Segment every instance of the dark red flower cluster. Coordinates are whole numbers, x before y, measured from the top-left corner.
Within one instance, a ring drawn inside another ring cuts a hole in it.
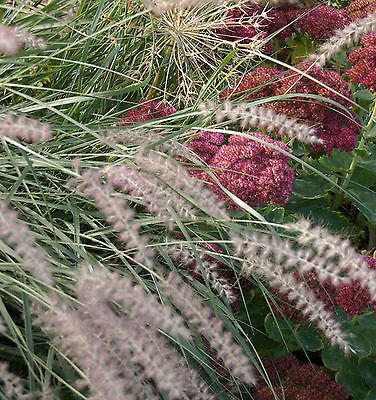
[[[352,66],[347,72],[350,82],[360,83],[372,92],[376,92],[376,32],[372,32],[364,36],[361,40],[361,46],[352,51],[349,55],[348,58]]]
[[[176,112],[176,108],[169,106],[161,101],[157,101],[153,100],[152,101],[144,100],[137,107],[130,110],[125,113],[118,122],[118,125],[130,125],[134,124],[148,121],[159,118],[166,117]]]
[[[271,67],[258,67],[252,71],[252,73],[245,75],[238,81],[234,87],[226,90],[221,93],[221,98],[232,98],[244,95],[245,100],[250,100],[258,98],[265,98],[274,96],[279,84],[278,77],[283,75],[283,70]]]
[[[370,307],[376,312],[376,302],[371,302],[371,297],[369,291],[361,286],[359,281],[353,280],[351,284],[345,284],[341,285],[336,288],[337,294],[335,300],[337,305],[342,308],[350,316],[359,315],[363,313],[366,308]],[[376,259],[366,256],[363,258],[367,261],[369,268],[376,269]]]
[[[324,143],[312,145],[312,149],[317,152],[324,152],[329,155],[334,147],[344,151],[350,151],[354,148],[357,136],[360,131],[360,122],[352,111],[347,115],[341,110],[322,100],[310,98],[310,94],[332,100],[349,109],[351,105],[351,95],[347,84],[341,76],[334,71],[319,68],[309,63],[297,65],[297,68],[309,75],[312,79],[290,70],[284,74],[281,70],[265,67],[257,68],[242,78],[234,87],[224,91],[221,96],[235,97],[241,93],[250,92],[246,99],[268,96],[282,96],[286,94],[303,94],[290,100],[266,103],[265,106],[273,109],[277,112],[285,114],[316,128],[318,137],[322,139]]]
[[[293,25],[301,31],[308,34],[313,39],[317,41],[329,39],[337,29],[342,29],[352,21],[345,10],[341,10],[327,5],[322,5],[309,9],[301,9],[300,13],[301,17],[296,20]]]
[[[356,20],[362,18],[363,18],[372,13],[376,12],[376,0],[353,0],[349,5],[346,9],[346,10],[348,14],[352,20]]]
[[[224,135],[217,133],[205,131],[201,131],[195,135],[194,140],[189,143],[188,146],[194,153],[198,155],[201,161],[209,165],[217,152],[221,148],[219,147],[225,143]],[[191,168],[189,171],[191,174],[199,178],[204,179],[208,176],[202,168],[197,169]]]
[[[277,204],[284,205],[287,201],[291,192],[294,178],[294,172],[288,164],[288,157],[277,150],[248,138],[237,136],[231,136],[227,144],[224,144],[224,136],[210,132],[200,132],[188,146],[208,164],[210,170],[224,187],[249,205],[256,206],[271,204]],[[209,186],[218,196],[226,202],[229,208],[236,207],[235,203],[224,193],[216,182],[205,171],[190,169],[190,173],[209,182]],[[275,141],[267,136],[257,133],[250,133],[251,135],[286,151],[291,151],[283,142]]]
[[[347,400],[349,396],[341,385],[336,382],[323,368],[313,364],[301,364],[297,358],[292,355],[288,355],[278,359],[264,361],[263,363],[273,386],[274,391],[280,399],[295,400]],[[267,386],[265,382],[260,380],[260,385],[256,387],[256,392],[253,398],[256,400],[274,400],[275,396],[272,390]]]

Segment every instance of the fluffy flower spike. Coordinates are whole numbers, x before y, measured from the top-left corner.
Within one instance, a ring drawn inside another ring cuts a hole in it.
[[[42,123],[36,120],[23,116],[18,116],[18,117],[11,113],[8,113],[4,120],[0,121],[0,136],[8,137],[12,139],[20,139],[24,140],[29,143],[35,143],[47,141],[51,138],[53,133],[51,129],[50,125]]]
[[[361,19],[357,19],[342,29],[336,31],[333,36],[320,46],[315,54],[310,55],[308,59],[317,65],[322,67],[330,60],[332,56],[344,49],[348,48],[354,43],[358,42],[363,35],[376,30],[376,12],[368,15]]]

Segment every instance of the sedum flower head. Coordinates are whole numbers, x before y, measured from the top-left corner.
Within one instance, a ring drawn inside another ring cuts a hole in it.
[[[365,17],[368,15],[376,12],[376,0],[355,0],[350,3],[346,9],[347,12],[351,19],[354,20],[360,19]]]
[[[327,40],[333,35],[336,29],[342,29],[352,21],[345,10],[342,10],[326,5],[311,8],[307,14],[307,9],[302,9],[301,14],[305,13],[303,17],[294,22],[294,27],[300,28],[299,30],[308,34],[313,40]]]
[[[376,92],[376,32],[372,32],[364,36],[361,40],[361,46],[352,51],[349,55],[348,58],[352,66],[346,72],[349,78],[350,82],[360,83],[372,92]]]
[[[225,143],[225,139],[223,134],[219,133],[204,131],[200,131],[195,135],[193,140],[188,144],[188,148],[194,152],[199,158],[203,163],[210,164],[213,158],[220,148],[221,145]],[[194,167],[190,167],[188,172],[192,175],[202,179],[206,179],[206,172],[201,169],[195,169]]]
[[[291,192],[294,178],[294,173],[292,169],[288,164],[288,157],[277,150],[271,148],[263,144],[244,137],[236,136],[232,136],[229,140],[227,145],[223,145],[216,154],[211,162],[210,167],[220,182],[224,187],[249,205],[254,206],[258,206],[272,203],[284,205],[287,201]],[[234,203],[221,189],[213,180],[212,190],[221,198],[225,201],[229,207],[235,207]],[[286,151],[289,151],[288,147],[281,142],[275,141],[269,137],[258,133],[252,133],[253,136],[281,148]]]
[[[246,93],[246,99],[250,100],[263,97],[282,96],[286,94],[295,94],[299,96],[281,101],[268,102],[264,106],[272,109],[279,114],[283,114],[300,121],[307,125],[315,128],[317,138],[321,139],[320,143],[313,143],[311,147],[313,151],[330,154],[333,148],[337,148],[343,151],[350,151],[354,148],[357,136],[361,130],[359,120],[353,112],[349,110],[351,106],[351,94],[345,81],[339,74],[334,71],[318,68],[311,63],[305,62],[296,67],[314,79],[303,76],[300,72],[290,71],[283,75],[283,71],[274,68],[264,67],[257,68],[245,76],[233,87],[223,92],[221,96],[227,98],[242,93]],[[316,95],[338,103],[348,109],[348,114],[325,101],[309,98],[310,95]]]
[[[327,400],[332,399],[341,400],[345,400],[349,397],[341,385],[336,382],[323,368],[313,364],[301,364],[294,355],[289,355],[275,360],[267,360],[263,362],[265,368],[272,383],[274,392],[282,399],[295,400]],[[259,382],[261,383],[256,392],[254,400],[274,400],[275,397],[272,391],[264,382]]]
[[[336,304],[344,310],[350,317],[362,314],[365,309],[371,306],[376,312],[376,302],[371,302],[371,296],[369,292],[366,288],[362,287],[358,280],[352,280],[351,284],[342,284],[337,287],[337,295],[335,299]],[[368,265],[370,269],[376,269],[376,259],[366,256],[364,258]]]
[[[138,123],[146,122],[154,119],[166,117],[176,112],[176,108],[169,106],[161,101],[154,101],[156,100],[148,101],[147,100],[141,102],[137,107],[132,109],[128,111],[123,115],[118,123],[120,125],[130,125]]]
[[[278,76],[284,72],[279,69],[271,67],[257,67],[248,74],[244,75],[234,86],[220,93],[222,98],[233,98],[241,96],[239,95],[244,95],[245,100],[249,100],[273,96],[278,86]]]

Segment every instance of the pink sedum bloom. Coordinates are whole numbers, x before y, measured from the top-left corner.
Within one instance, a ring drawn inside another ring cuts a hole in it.
[[[225,139],[223,134],[206,131],[200,131],[194,135],[194,138],[186,145],[190,150],[197,155],[198,160],[202,163],[209,165],[213,158],[220,148],[221,145],[225,143]],[[195,165],[188,160],[183,157],[177,157],[177,161],[182,161],[186,163],[190,163],[188,171],[191,175],[203,180],[207,179],[207,174],[205,170],[200,166],[195,169]]]
[[[130,110],[125,113],[118,122],[118,125],[132,125],[138,123],[146,122],[154,119],[166,117],[178,111],[173,107],[169,106],[161,101],[157,101],[153,100],[149,101],[144,99],[137,107]]]
[[[346,11],[325,5],[322,5],[311,9],[303,8],[300,13],[303,17],[294,22],[294,27],[300,28],[299,30],[308,34],[313,40],[327,40],[332,36],[337,29],[342,29],[351,22],[351,20]]]
[[[281,358],[263,361],[264,368],[265,367],[274,390],[280,399],[293,400],[347,400],[349,396],[341,385],[334,380],[322,367],[312,364],[302,364],[294,355],[288,355]],[[253,398],[256,400],[275,400],[273,392],[262,379],[256,388],[256,392]]]
[[[244,75],[232,88],[227,89],[220,94],[221,98],[235,98],[244,94],[246,100],[250,100],[258,98],[264,98],[273,96],[278,87],[279,81],[278,76],[283,74],[283,70],[271,67],[257,67],[248,74]]]
[[[360,132],[361,126],[359,120],[353,112],[349,110],[349,115],[344,115],[343,111],[325,101],[310,98],[303,96],[298,96],[292,100],[286,101],[278,102],[273,105],[273,110],[301,120],[305,122],[309,125],[317,127],[318,137],[323,139],[323,143],[313,145],[312,148],[315,152],[323,152],[330,155],[333,147],[343,151],[350,151],[354,148],[357,136]],[[293,71],[291,71],[281,78],[279,86],[274,95],[282,95],[286,93],[293,94],[293,93],[300,94],[315,95],[332,100],[350,110],[352,97],[347,84],[341,76],[334,71],[318,68],[310,63],[304,63],[297,66],[300,70],[305,72],[311,77],[320,82],[318,83]]]
[[[361,46],[351,52],[348,57],[349,61],[353,66],[346,71],[350,81],[361,84],[371,92],[376,92],[376,32],[372,32],[364,36],[361,40]]]
[[[317,131],[317,135],[324,142],[310,146],[314,152],[322,152],[326,154],[331,154],[333,148],[337,148],[343,151],[353,151],[361,127],[361,123],[354,113],[350,111],[352,99],[347,83],[339,74],[334,71],[319,68],[310,63],[301,63],[296,67],[314,79],[313,80],[294,71],[285,72],[281,70],[269,67],[259,67],[244,76],[232,87],[222,92],[221,98],[236,98],[243,94],[246,100],[277,96],[296,94],[295,98],[278,101],[265,102],[264,107],[268,107],[279,113],[292,117],[309,126],[314,127]],[[347,109],[348,113],[326,101],[308,97],[312,95],[319,96],[338,103]]]
[[[376,312],[376,303],[371,301],[371,296],[367,289],[363,288],[358,280],[353,280],[351,284],[344,284],[337,287],[337,295],[335,299],[337,305],[342,308],[350,317],[362,314],[367,307],[371,307]],[[368,264],[369,268],[376,269],[376,259],[368,256],[364,257]]]
[[[276,150],[250,139],[238,136],[232,136],[229,140],[227,145],[222,145],[214,157],[210,164],[210,168],[223,186],[250,206],[259,206],[269,204],[278,204],[283,205],[287,202],[292,190],[294,176],[294,172],[288,164],[288,157]],[[211,188],[218,196],[226,202],[229,208],[236,208],[235,204],[221,189],[213,179]],[[253,136],[289,152],[289,148],[284,143],[276,141],[267,136],[257,133],[252,133]]]
[[[376,0],[353,0],[349,5],[346,10],[348,14],[352,20],[355,20],[363,18],[372,13],[376,12]]]

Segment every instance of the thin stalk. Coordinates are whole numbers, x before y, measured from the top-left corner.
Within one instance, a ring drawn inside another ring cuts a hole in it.
[[[150,87],[146,96],[146,100],[151,100],[153,97],[156,89],[157,89],[160,82],[163,76],[162,69],[163,71],[164,65],[168,64],[169,59],[171,55],[172,47],[172,45],[167,47],[166,53],[161,64],[161,67],[156,74]]]
[[[29,382],[29,386],[31,394],[31,399],[34,400],[36,391],[36,382],[34,374],[34,370],[35,364],[32,355],[34,352],[34,344],[32,327],[31,318],[30,305],[30,301],[28,295],[23,291],[22,298],[23,296],[24,316],[25,336],[28,348],[27,357],[29,361],[29,369],[28,374]]]
[[[345,176],[341,185],[340,184],[341,190],[337,194],[334,199],[332,209],[337,210],[341,205],[344,198],[344,190],[348,188],[355,170],[358,164],[359,158],[359,153],[355,151],[354,155],[348,170]],[[363,148],[365,139],[364,141],[365,136],[372,126],[374,121],[376,118],[376,98],[373,104],[373,110],[369,120],[365,128],[358,146],[358,150],[359,149]]]

